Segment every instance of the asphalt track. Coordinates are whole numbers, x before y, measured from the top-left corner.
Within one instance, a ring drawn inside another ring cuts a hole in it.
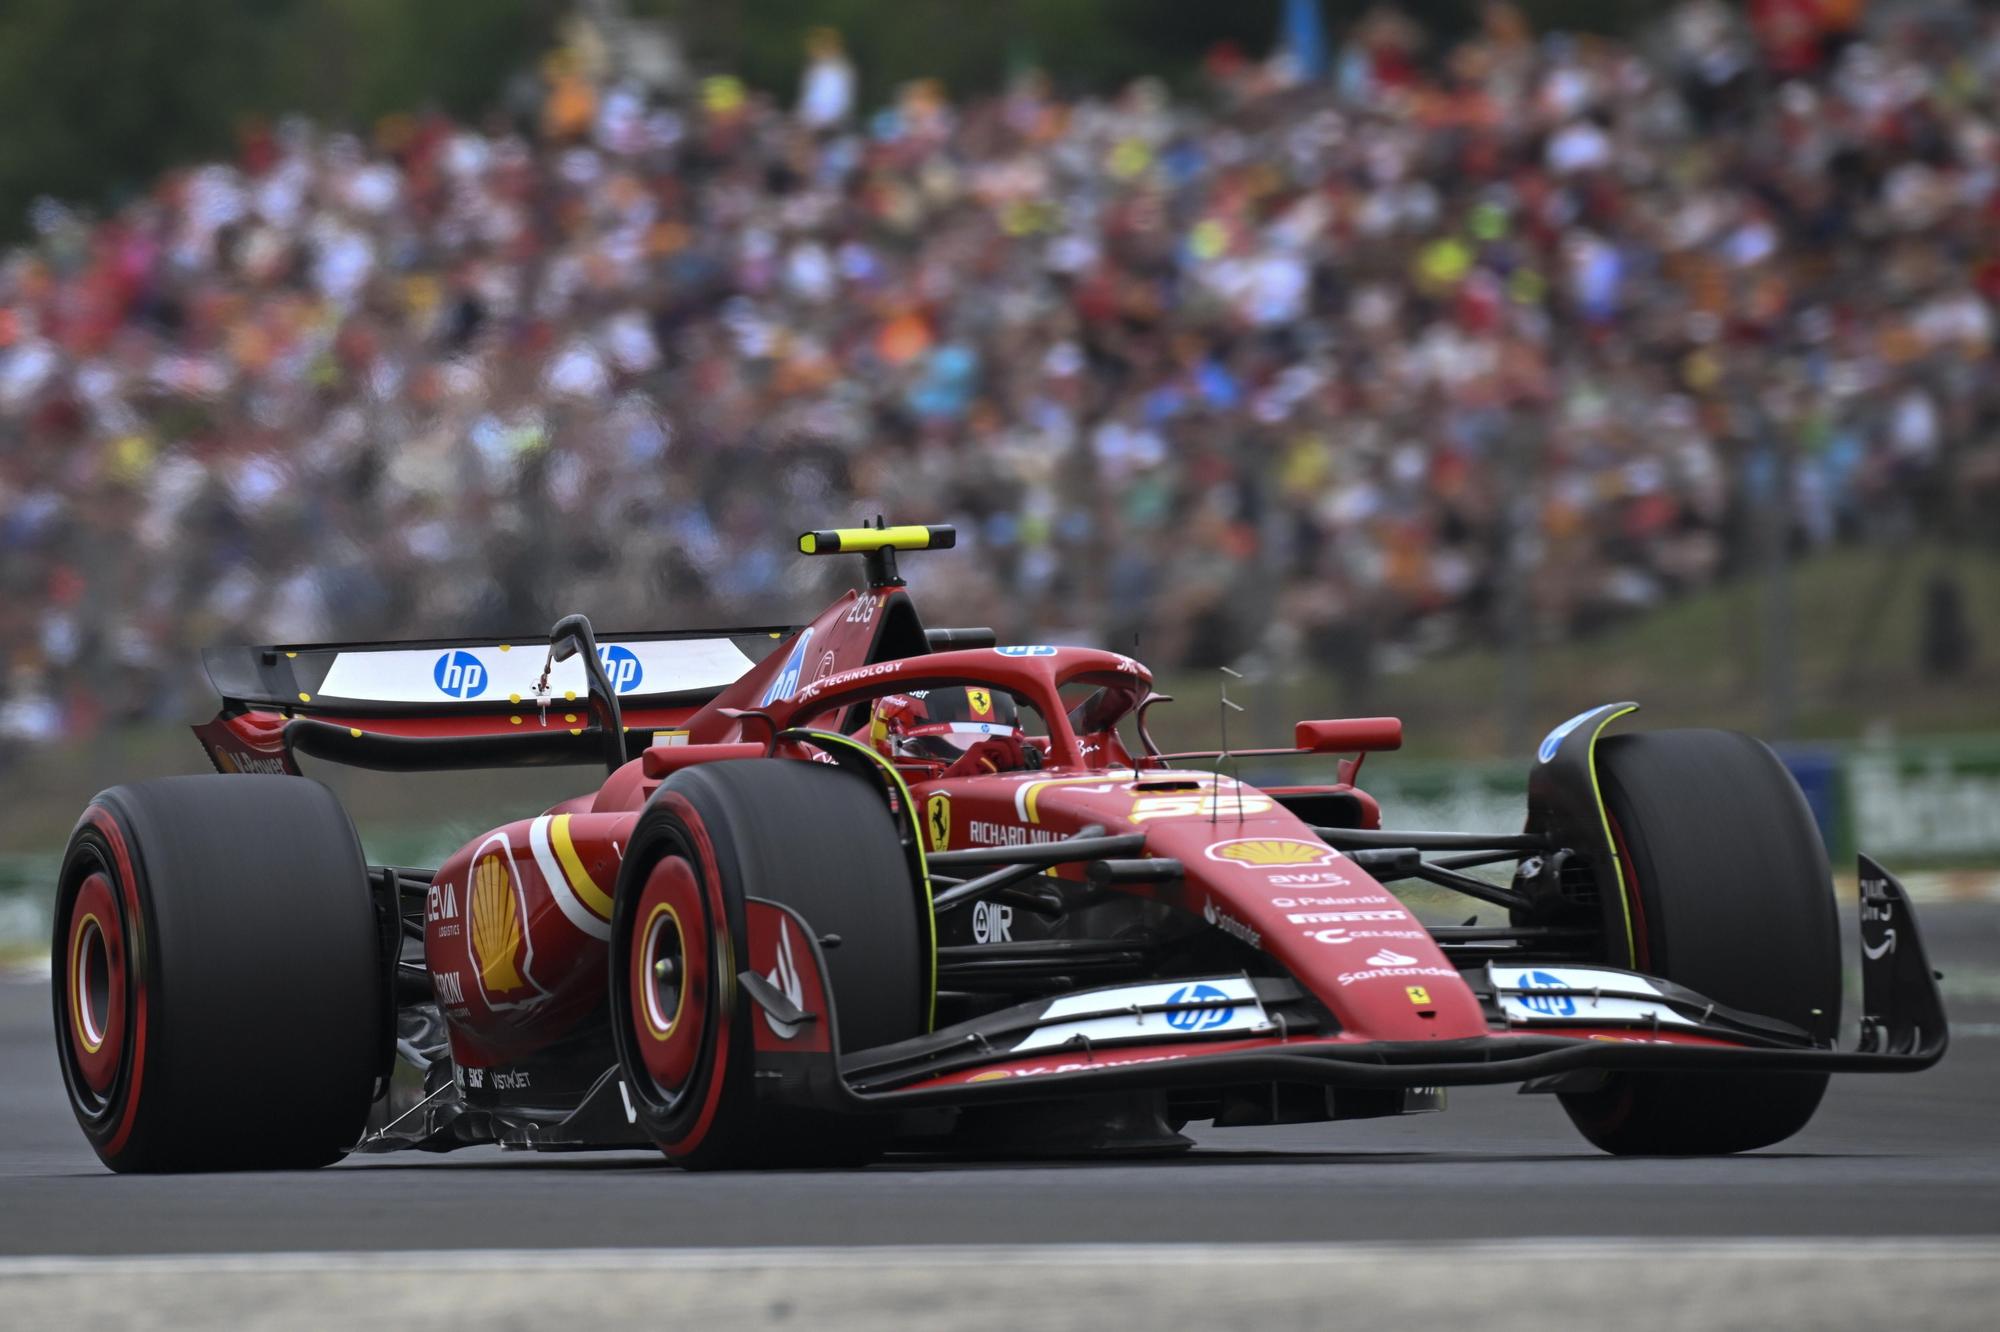
[[[673,1171],[648,1154],[553,1156],[484,1150],[362,1158],[319,1173],[126,1178],[104,1172],[73,1125],[56,1072],[45,983],[0,982],[0,1255],[89,1255],[351,1250],[749,1246],[1514,1241],[1561,1237],[2000,1237],[2000,903],[1932,904],[1921,911],[1934,960],[1944,971],[1956,1038],[1942,1065],[1919,1075],[1838,1077],[1813,1125],[1787,1144],[1745,1156],[1715,1160],[1611,1159],[1587,1147],[1552,1100],[1499,1088],[1457,1089],[1445,1114],[1276,1129],[1196,1130],[1197,1150],[1168,1160],[1020,1165],[903,1159],[861,1171],[696,1176]],[[256,1067],[246,1065],[241,1083],[217,1096],[216,1132],[257,1111]]]

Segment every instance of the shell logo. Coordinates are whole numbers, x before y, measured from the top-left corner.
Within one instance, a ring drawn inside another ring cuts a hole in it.
[[[1244,838],[1220,842],[1207,847],[1205,855],[1212,860],[1259,869],[1327,865],[1337,859],[1338,853],[1325,845],[1292,838]]]
[[[522,930],[507,863],[500,854],[489,854],[481,858],[474,869],[471,896],[471,944],[483,989],[495,998],[526,987],[520,972],[516,956],[522,940]]]

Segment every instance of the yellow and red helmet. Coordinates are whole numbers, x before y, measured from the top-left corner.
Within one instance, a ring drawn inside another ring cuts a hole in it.
[[[1019,707],[1010,694],[982,686],[952,686],[883,696],[871,708],[869,738],[878,750],[891,758],[917,758],[953,762],[981,740],[993,736],[1016,736],[1019,732]]]

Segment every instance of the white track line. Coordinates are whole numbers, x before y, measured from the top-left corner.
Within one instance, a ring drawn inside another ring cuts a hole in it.
[[[1974,1236],[1845,1238],[1836,1236],[1544,1238],[1413,1243],[1384,1241],[1183,1244],[1169,1243],[795,1246],[682,1248],[452,1249],[389,1252],[336,1250],[120,1255],[0,1256],[0,1277],[89,1274],[110,1269],[138,1273],[226,1273],[296,1271],[368,1271],[381,1272],[605,1270],[660,1272],[888,1268],[992,1268],[1254,1266],[1297,1260],[1373,1264],[1405,1258],[1436,1264],[1444,1255],[1509,1261],[1644,1260],[1709,1256],[1772,1261],[2000,1257],[2000,1234]]]

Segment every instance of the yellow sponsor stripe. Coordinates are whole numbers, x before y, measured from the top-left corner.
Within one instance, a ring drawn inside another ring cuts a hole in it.
[[[1611,712],[1600,721],[1591,733],[1586,754],[1586,762],[1592,785],[1592,793],[1619,889],[1619,900],[1623,916],[1627,966],[1636,966],[1636,944],[1630,901],[1631,881],[1623,864],[1617,841],[1613,836],[1595,762],[1595,749],[1604,729],[1613,721],[1638,710],[1637,705],[1629,705]]]
[[[566,877],[578,896],[591,911],[608,920],[612,909],[611,899],[594,881],[577,854],[569,831],[570,815],[557,815],[552,819],[549,830],[551,843]]]
[[[1118,781],[1117,777],[1108,773],[1103,775],[1042,779],[1024,783],[1017,793],[1017,811],[1028,823],[1039,823],[1038,799],[1043,789],[1062,786],[1088,786],[1092,785],[1110,788]]]
[[[899,794],[903,816],[910,826],[922,883],[923,905],[922,919],[928,937],[929,973],[926,989],[928,996],[926,1031],[935,1029],[938,961],[936,919],[933,905],[934,891],[929,872],[918,808],[907,782],[892,762],[871,747],[835,732],[809,731],[810,742],[823,748],[840,745],[861,756],[885,773]]]
[[[99,933],[103,933],[102,925],[93,914],[86,914],[75,928],[69,980],[71,1012],[74,1032],[88,1053],[95,1053],[102,1047],[102,1039],[92,1042],[83,1015],[83,1005],[88,1001],[83,966],[83,948],[89,933],[88,926],[95,926]],[[108,1013],[105,1019],[108,1027],[110,1018]]]

